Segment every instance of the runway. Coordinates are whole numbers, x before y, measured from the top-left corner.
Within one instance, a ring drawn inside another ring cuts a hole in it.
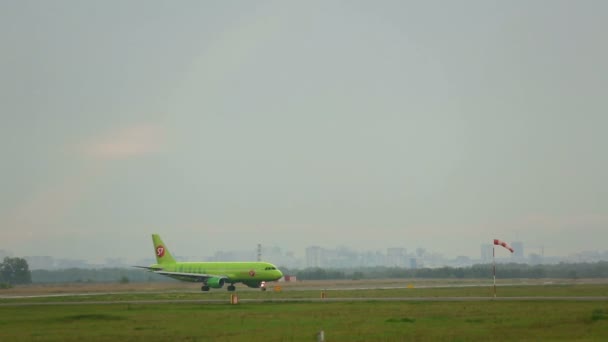
[[[531,301],[540,302],[544,301],[595,302],[608,301],[608,296],[587,296],[567,297],[555,296],[549,297],[546,296],[542,297],[389,297],[363,298],[359,297],[355,298],[291,298],[269,299],[239,299],[239,303],[289,303],[306,302],[310,303],[333,302],[504,302]],[[95,301],[61,302],[15,303],[1,303],[0,307],[15,306],[66,306],[89,305],[113,305],[122,304],[143,305],[166,304],[216,304],[229,303],[229,299],[194,299],[190,300],[132,300],[110,301]]]
[[[282,286],[285,293],[289,292],[298,293],[292,297],[274,296],[270,292],[265,296],[259,297],[259,289],[240,288],[234,293],[239,295],[239,303],[290,303],[307,302],[311,303],[334,302],[490,302],[536,301],[586,302],[590,301],[603,302],[608,301],[605,290],[587,294],[572,292],[573,297],[565,293],[538,293],[513,293],[509,295],[494,297],[489,293],[485,296],[479,296],[474,293],[464,297],[458,293],[444,294],[439,293],[433,294],[418,293],[417,296],[407,296],[399,291],[387,296],[379,296],[375,293],[368,293],[366,297],[357,297],[354,291],[369,290],[402,290],[413,291],[413,286],[408,283],[392,281],[376,282],[334,282],[326,283],[309,281],[305,283],[291,284],[276,284]],[[111,285],[103,291],[98,291],[100,287],[89,288],[85,287],[71,288],[73,291],[59,293],[47,292],[65,290],[67,287],[59,286],[52,288],[45,287],[30,289],[24,293],[5,293],[0,296],[0,306],[73,305],[105,305],[128,304],[150,305],[159,304],[228,304],[230,292],[224,292],[218,297],[219,291],[203,293],[197,289],[187,288],[173,288],[169,289],[151,288],[146,283],[146,288],[141,290],[136,287],[117,291]],[[567,282],[551,280],[543,280],[536,282],[515,282],[501,283],[500,288],[511,288],[515,286],[530,286],[534,289],[538,286],[573,285]],[[470,282],[458,284],[415,284],[417,289],[489,287],[488,283]],[[162,295],[157,299],[143,298],[139,295]],[[334,295],[333,291],[345,291],[350,294]],[[115,296],[119,297],[105,300],[97,296]],[[596,285],[597,279],[580,284]],[[320,298],[320,292],[326,292],[327,298]],[[165,295],[177,295],[174,300]],[[68,297],[77,297],[72,299],[61,300]],[[306,295],[304,291],[312,291]],[[605,284],[605,280],[598,284]]]
[[[179,293],[202,293],[197,289],[180,289],[178,290],[137,291],[124,291],[80,292],[51,293],[37,294],[16,294],[0,295],[0,299],[21,299],[44,298],[69,297],[89,296],[110,295],[133,294],[137,295],[142,294],[156,294]],[[406,285],[388,285],[354,286],[318,285],[313,286],[299,287],[290,287],[288,291],[294,291],[298,292],[305,291],[349,291],[372,290],[388,290],[411,289]],[[467,284],[448,284],[426,285],[416,285],[416,289],[451,288],[462,288],[485,287],[491,286],[487,283],[471,283]],[[502,283],[499,287],[522,286],[557,285],[568,285],[571,283],[565,282],[552,282],[534,283]],[[260,291],[257,289],[241,288],[238,293]]]

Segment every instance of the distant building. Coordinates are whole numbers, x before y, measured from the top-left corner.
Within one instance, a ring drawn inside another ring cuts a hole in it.
[[[373,251],[366,251],[361,254],[361,262],[360,266],[368,267],[383,266],[385,265],[385,260],[386,258],[384,254],[379,251],[371,252]]]
[[[484,263],[491,262],[493,257],[493,248],[494,248],[492,244],[483,244],[480,246],[481,256],[481,261]]]
[[[512,252],[512,257],[514,258],[523,260],[524,258],[524,246],[523,242],[517,241],[516,242],[512,242],[511,245],[514,250],[513,254]]]
[[[211,261],[252,261],[256,260],[256,251],[216,251],[213,257],[212,257]],[[188,261],[187,259],[182,261]],[[179,258],[173,256],[177,259]]]
[[[307,247],[305,252],[306,254],[306,266],[310,268],[322,267],[323,265],[323,260],[322,262],[324,249],[318,246],[309,246],[311,247]]]
[[[417,269],[418,267],[417,259],[415,258],[410,258],[410,268],[413,269]]]
[[[301,261],[295,256],[293,252],[289,251],[284,251],[277,247],[273,247],[267,252],[262,256],[262,260],[265,261],[270,262],[280,267],[297,268],[301,268]]]
[[[454,266],[459,267],[465,267],[473,265],[471,259],[467,256],[457,256],[454,261]]]
[[[529,262],[530,264],[535,265],[542,264],[543,262],[543,258],[540,254],[532,253],[531,253],[529,257]]]
[[[406,258],[406,249],[404,248],[388,248],[387,251],[386,262],[386,266],[391,267],[403,267],[405,266]]]

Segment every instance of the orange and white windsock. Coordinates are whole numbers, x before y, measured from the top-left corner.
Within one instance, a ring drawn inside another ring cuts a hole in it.
[[[498,239],[494,239],[494,245],[499,245],[507,249],[512,253],[514,252],[514,250],[510,245],[505,242]]]

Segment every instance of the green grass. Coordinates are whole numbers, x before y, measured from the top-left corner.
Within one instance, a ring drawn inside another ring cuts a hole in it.
[[[594,310],[591,317],[592,321],[603,320],[604,320],[608,319],[608,311],[600,309],[594,309]]]
[[[608,320],[604,319],[608,303],[586,302],[390,302],[365,302],[341,303],[250,303],[231,306],[226,304],[152,304],[148,305],[132,304],[13,307],[0,307],[0,330],[4,341],[46,340],[51,341],[135,341],[139,340],[220,341],[313,341],[318,330],[324,330],[327,341],[387,341],[420,340],[474,341],[527,340],[531,341],[546,340],[605,340],[608,336]]]
[[[224,290],[208,293],[125,293],[102,295],[16,299],[3,299],[3,303],[35,303],[30,306],[0,306],[0,341],[258,341],[315,341],[318,330],[323,330],[327,341],[424,341],[428,340],[451,341],[591,341],[608,340],[608,301],[513,301],[453,302],[377,301],[254,303],[228,304],[229,294]],[[328,290],[328,298],[408,297],[492,296],[491,288],[459,288],[360,290]],[[519,286],[499,287],[498,296],[608,296],[608,285],[561,285],[557,286]],[[191,303],[171,304],[135,304],[131,303],[103,304],[57,305],[53,303],[86,301],[167,300],[173,299],[222,299],[221,303],[207,304]],[[319,290],[286,291],[280,293],[252,291],[239,292],[240,299],[320,298]]]

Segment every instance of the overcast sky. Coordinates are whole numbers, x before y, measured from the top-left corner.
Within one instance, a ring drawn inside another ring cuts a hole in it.
[[[33,255],[93,259],[121,256],[134,259],[153,256],[150,233],[159,233],[175,254],[203,257],[220,250],[253,250],[257,243],[286,248],[301,256],[308,245],[376,250],[388,247],[425,248],[451,256],[462,255],[479,256],[479,246],[495,238],[524,242],[529,252],[544,246],[546,255],[562,255],[583,250],[608,249],[608,2],[604,1],[34,1],[0,0],[0,247],[18,256]]]

